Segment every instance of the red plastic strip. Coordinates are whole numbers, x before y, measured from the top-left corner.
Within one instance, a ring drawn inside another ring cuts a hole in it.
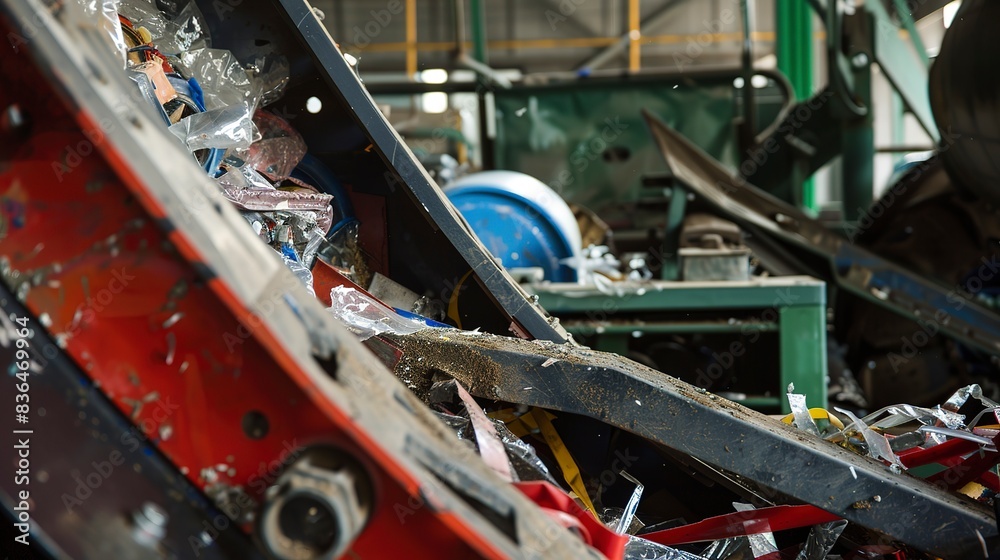
[[[561,511],[569,514],[576,518],[587,531],[578,533],[585,542],[600,552],[609,560],[622,560],[628,537],[614,532],[602,524],[589,512],[576,503],[568,494],[550,483],[542,481],[517,482],[513,485],[535,503],[543,509]]]
[[[801,528],[839,520],[840,517],[810,505],[781,505],[742,512],[738,512],[710,518],[694,523],[661,531],[639,535],[643,538],[667,546],[717,540],[726,538]]]
[[[943,460],[967,454],[977,450],[979,447],[979,443],[961,439],[952,439],[943,443],[927,448],[916,448],[902,452],[898,456],[902,464],[907,468],[911,468],[932,463],[938,463]]]
[[[935,474],[927,478],[927,481],[935,484],[942,483],[950,490],[958,490],[970,482],[977,480],[984,473],[1000,462],[1000,453],[994,452],[981,452],[972,455],[964,461],[944,471]],[[994,445],[1000,444],[1000,432],[993,439]]]

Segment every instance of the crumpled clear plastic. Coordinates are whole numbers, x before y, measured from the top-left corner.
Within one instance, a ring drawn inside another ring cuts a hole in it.
[[[118,16],[119,6],[118,0],[77,0],[77,2],[68,4],[67,19],[79,18],[81,23],[96,23],[97,28],[108,38],[110,47],[115,56],[120,59],[123,68],[125,67],[127,50]],[[74,9],[76,7],[82,8],[78,11]]]
[[[320,253],[324,260],[334,266],[348,271],[348,274],[355,283],[362,286],[369,286],[371,273],[367,268],[360,252],[359,237],[360,226],[357,221],[353,221],[330,233],[328,237],[329,242],[322,247]]]
[[[155,87],[148,75],[138,70],[128,69],[127,74],[128,78],[134,82],[142,97],[160,116],[164,123],[169,125],[169,119],[161,106],[156,94]]]
[[[254,114],[253,121],[262,138],[250,146],[244,158],[246,164],[275,180],[284,179],[290,176],[295,168],[302,160],[308,148],[301,136],[285,119],[264,110],[259,110]]]
[[[356,289],[345,286],[336,286],[331,291],[331,299],[332,305],[328,310],[334,315],[362,340],[387,332],[392,334],[403,335],[411,334],[428,327],[424,324],[401,317],[366,294]]]
[[[547,467],[538,456],[534,448],[512,433],[505,423],[496,419],[490,419],[495,431],[496,438],[503,446],[512,471],[514,481],[546,481],[559,486]],[[439,413],[437,415],[456,435],[459,439],[469,442],[475,449],[479,447],[478,440],[479,436],[473,426],[468,405],[463,399],[458,398],[457,381],[453,380],[435,382],[428,392],[428,397],[432,403],[440,403],[444,402],[461,403],[466,412],[464,416]]]
[[[253,78],[258,84],[261,100],[259,105],[263,107],[273,103],[282,97],[290,80],[290,66],[287,58],[281,55],[269,55],[255,60],[252,69]]]
[[[550,472],[547,466],[541,461],[533,447],[516,436],[501,421],[493,420],[498,435],[505,448],[517,481],[546,481],[558,486],[557,482]],[[476,449],[475,434],[468,417],[433,411],[435,415],[440,420],[461,440]]]
[[[196,77],[203,91],[206,110],[210,111],[245,104],[249,107],[248,118],[255,111],[259,97],[259,86],[255,86],[247,72],[231,52],[223,49],[202,48],[185,51],[179,54],[179,61],[186,75]]]
[[[512,467],[509,455],[496,429],[495,422],[488,417],[485,412],[462,385],[455,378],[434,383],[429,391],[428,398],[444,402],[460,403],[469,419],[478,451],[484,462],[504,480],[517,482],[518,478]]]
[[[538,456],[533,446],[514,435],[502,421],[494,420],[497,432],[506,449],[514,470],[521,481],[528,481],[543,480],[558,486],[558,484],[547,467]]]
[[[120,13],[131,21],[135,27],[145,27],[149,32],[153,43],[163,54],[176,54],[189,50],[208,47],[212,45],[205,19],[195,2],[188,2],[173,14],[164,13],[151,0],[120,0]]]
[[[173,17],[169,23],[168,29],[173,33],[169,36],[163,38],[161,43],[157,43],[162,49],[168,52],[175,53],[202,48],[211,47],[211,39],[208,33],[208,29],[203,15],[195,2],[191,1],[186,4],[177,15]]]
[[[828,555],[833,548],[842,533],[848,524],[848,520],[838,520],[831,522],[813,526],[810,531],[805,544],[803,548],[796,557],[796,560],[826,560]]]
[[[302,261],[307,267],[311,268],[319,252],[320,248],[325,243],[325,237],[324,232],[318,227],[314,227],[311,232],[307,233],[308,239],[302,252]]]
[[[315,292],[313,282],[313,276],[310,269],[301,262],[293,259],[283,253],[279,253],[285,265],[303,284],[308,292],[315,297]]]
[[[624,554],[624,560],[705,560],[704,557],[662,545],[634,536],[630,536],[626,544]]]
[[[203,149],[228,149],[245,150],[250,148],[255,139],[256,131],[251,114],[253,110],[248,100],[228,106],[191,115],[170,126],[168,130],[183,142],[187,149],[192,152]]]
[[[276,190],[270,182],[254,169],[243,162],[232,158],[228,158],[223,162],[227,171],[216,180],[221,187],[232,189],[254,189],[267,191]],[[278,208],[268,206],[259,209],[264,210],[274,210]],[[240,207],[240,200],[231,200]]]

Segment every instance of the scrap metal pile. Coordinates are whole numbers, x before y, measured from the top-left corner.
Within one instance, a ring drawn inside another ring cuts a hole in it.
[[[782,423],[629,360],[577,346],[543,314],[476,242],[385,121],[307,3],[288,0],[251,6],[135,0],[59,3],[7,0],[0,15],[4,44],[0,73],[10,86],[0,90],[0,169],[3,335],[0,339],[4,363],[26,363],[23,395],[31,388],[29,421],[4,420],[5,428],[34,430],[29,486],[4,476],[0,497],[16,534],[30,534],[33,550],[57,557],[110,558],[552,557],[668,560],[989,557],[998,545],[993,499],[1000,490],[997,404],[973,384],[935,408],[895,405],[860,418],[843,409],[844,421],[788,390],[793,413]],[[314,99],[326,109],[301,112]]]

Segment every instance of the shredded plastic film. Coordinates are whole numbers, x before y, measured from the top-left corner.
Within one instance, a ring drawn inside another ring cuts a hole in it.
[[[848,524],[847,520],[840,520],[818,525],[812,527],[803,548],[796,557],[796,560],[825,560]]]
[[[787,397],[794,419],[795,427],[802,431],[806,432],[818,437],[820,436],[820,432],[816,423],[813,419],[808,408],[805,395],[788,392]]]
[[[362,340],[387,332],[400,335],[411,334],[428,327],[422,323],[403,318],[368,295],[356,289],[338,285],[331,290],[331,298],[332,304],[330,311]]]
[[[247,101],[189,116],[170,126],[169,130],[192,152],[199,150],[212,148],[245,150],[250,148],[255,136],[255,130],[252,118],[252,110]]]
[[[845,433],[855,430],[861,434],[867,446],[869,456],[878,459],[883,459],[899,468],[904,468],[898,457],[893,451],[888,441],[885,436],[874,431],[860,419],[850,411],[846,409],[835,407],[836,411],[848,417],[852,422],[845,427]]]
[[[747,522],[748,524],[753,522],[755,530],[761,531],[754,534],[750,534],[745,537],[748,541],[754,558],[760,558],[778,552],[777,544],[766,520]],[[734,502],[733,507],[739,512],[751,511],[756,509],[753,505],[744,503]]]
[[[638,537],[630,536],[625,548],[624,560],[705,560],[704,557],[673,548],[661,545]]]

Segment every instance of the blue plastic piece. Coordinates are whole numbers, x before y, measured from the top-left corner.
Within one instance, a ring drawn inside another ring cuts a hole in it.
[[[298,262],[299,258],[297,253],[295,249],[288,243],[281,243],[281,253],[286,257],[292,261]]]
[[[398,308],[393,309],[402,317],[413,320],[434,328],[454,328],[449,325],[441,323],[432,319]]]
[[[210,148],[204,166],[205,171],[209,174],[210,177],[217,178],[223,174],[221,167],[225,154],[225,150],[214,148]]]
[[[206,108],[204,101],[204,93],[198,81],[194,77],[188,78],[189,94],[190,96],[200,111],[205,112]]]
[[[554,205],[549,204],[543,205],[538,202],[502,186],[467,184],[446,189],[446,194],[486,247],[507,268],[540,267],[544,272],[544,279],[554,282],[577,282],[577,271],[558,261],[576,256],[580,250],[571,239],[575,238],[568,228],[577,226],[574,220],[570,226],[563,220],[562,225],[556,217]],[[568,212],[563,201],[559,200],[563,212]],[[578,228],[575,237],[579,238]]]

